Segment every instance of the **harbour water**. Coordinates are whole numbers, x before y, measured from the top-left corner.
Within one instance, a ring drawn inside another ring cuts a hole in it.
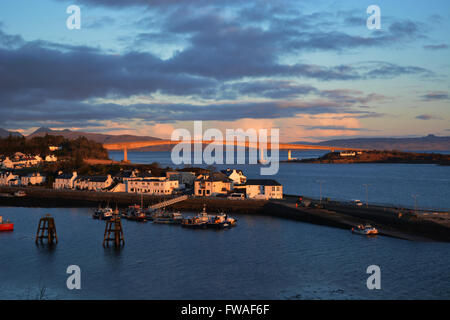
[[[126,245],[120,249],[102,247],[105,223],[91,218],[93,209],[29,208],[0,207],[0,214],[15,222],[15,232],[0,234],[0,299],[450,299],[450,279],[448,271],[450,243],[416,242],[380,236],[369,238],[353,234],[349,231],[276,218],[244,215],[238,216],[238,226],[230,230],[190,230],[179,226],[123,221]],[[283,184],[285,193],[319,197],[320,189],[318,181],[322,181],[322,196],[338,199],[366,199],[363,184],[369,184],[369,202],[414,206],[411,194],[418,194],[418,207],[450,209],[450,167],[434,165],[374,164],[330,165],[281,163],[278,175],[265,177],[275,179]],[[34,238],[39,218],[48,212],[55,217],[59,243],[52,247],[35,245]],[[163,167],[172,166],[169,152],[129,152],[129,159],[136,163],[160,163]],[[68,290],[66,285],[68,265],[78,265],[81,269],[81,290]],[[366,268],[371,265],[378,265],[381,269],[381,290],[368,290]],[[229,167],[243,169],[248,178],[259,178],[259,165],[217,165],[217,169]],[[293,153],[295,157],[317,157],[321,152]],[[123,155],[119,152],[110,152],[113,159],[120,160]]]
[[[414,209],[415,202],[412,195],[416,195],[418,208],[429,209],[450,210],[450,167],[430,164],[384,164],[380,163],[366,164],[320,164],[280,163],[279,173],[274,176],[260,176],[260,165],[239,164],[231,165],[215,165],[216,169],[237,168],[242,169],[248,178],[262,178],[275,179],[282,184],[284,193],[307,196],[319,199],[322,190],[322,197],[340,200],[349,200],[358,199],[364,202],[368,199],[370,203],[378,204],[402,206]],[[158,162],[163,167],[167,166],[174,167],[170,157],[170,152],[129,152],[128,157],[131,162],[138,163],[149,163]],[[292,156],[298,158],[315,158],[322,155],[327,151],[314,150],[316,151],[293,151]],[[122,160],[124,155],[118,151],[110,152],[111,159]],[[281,161],[287,159],[287,152],[281,151],[280,156]],[[367,195],[364,184],[368,185]]]
[[[15,222],[16,230],[10,233],[0,233],[0,299],[450,299],[450,279],[448,271],[450,243],[415,242],[379,236],[370,238],[353,234],[349,231],[275,218],[256,216],[238,216],[238,226],[230,230],[191,230],[172,225],[161,225],[123,221],[126,245],[120,249],[101,247],[105,223],[91,218],[92,210],[85,208],[70,209],[16,208],[1,207],[0,212]],[[39,218],[49,212],[55,219],[59,243],[52,247],[35,245],[34,238]],[[81,290],[68,290],[66,285],[68,265],[78,265],[81,269]],[[378,265],[381,269],[381,290],[368,290],[366,285],[368,265]]]

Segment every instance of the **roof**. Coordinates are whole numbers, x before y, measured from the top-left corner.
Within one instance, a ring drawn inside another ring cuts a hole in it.
[[[73,174],[62,174],[58,176],[57,175],[56,179],[71,179],[73,176]]]
[[[220,172],[214,172],[211,176],[207,174],[206,174],[200,178],[199,178],[196,180],[203,181],[215,181],[228,182],[232,182],[232,180],[230,179],[224,174]]]
[[[85,180],[83,181],[98,182],[104,182],[109,178],[106,176],[81,176],[76,179],[76,180],[81,181]]]
[[[272,179],[248,179],[245,185],[254,185],[273,186],[280,186],[282,185],[278,182]]]
[[[221,174],[222,173],[228,176],[232,174],[235,170],[236,172],[237,173],[243,175],[243,171],[239,169],[229,169],[229,168],[225,170],[221,170]]]

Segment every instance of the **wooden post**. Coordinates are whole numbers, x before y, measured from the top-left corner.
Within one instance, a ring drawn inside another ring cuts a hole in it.
[[[55,223],[54,218],[48,214],[44,217],[40,218],[37,231],[35,242],[38,243],[39,240],[42,243],[44,239],[47,239],[48,243],[53,243],[54,239],[57,244],[58,240],[56,231],[56,227]]]
[[[125,244],[122,226],[120,217],[117,208],[112,219],[106,221],[106,223],[104,237],[103,242],[103,246],[108,246],[110,241],[113,241],[114,245],[118,247]]]

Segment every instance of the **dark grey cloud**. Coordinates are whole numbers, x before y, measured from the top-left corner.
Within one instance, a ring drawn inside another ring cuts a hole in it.
[[[158,7],[185,6],[189,6],[194,7],[202,5],[220,4],[223,1],[215,0],[78,0],[77,3],[86,5],[108,7],[114,8],[135,7],[157,8]],[[235,3],[239,3],[239,0],[227,0],[228,4]],[[66,0],[58,0],[62,1],[66,2]]]
[[[93,126],[93,121],[143,119],[150,121],[169,122],[180,120],[235,120],[243,118],[272,118],[291,117],[301,113],[315,114],[344,112],[359,117],[374,117],[378,115],[360,107],[383,98],[377,94],[368,95],[343,89],[321,91],[309,85],[302,84],[282,78],[351,81],[379,78],[387,79],[403,75],[432,76],[431,71],[415,66],[404,66],[381,61],[373,61],[334,66],[314,65],[301,60],[301,53],[305,51],[324,50],[338,51],[370,47],[396,45],[423,37],[423,27],[418,23],[407,20],[397,21],[381,33],[374,33],[366,37],[334,31],[337,14],[326,12],[306,14],[292,8],[289,1],[264,1],[252,4],[239,1],[197,0],[132,0],[128,1],[106,0],[79,0],[80,4],[121,8],[127,6],[145,6],[144,14],[154,15],[154,10],[164,8],[164,12],[150,22],[143,20],[136,23],[146,28],[122,41],[128,41],[129,50],[119,55],[110,54],[96,47],[75,46],[39,40],[27,42],[17,35],[9,35],[0,30],[0,111],[2,123],[53,123],[60,126],[71,124]],[[186,97],[221,100],[225,99],[238,101],[226,104],[217,102],[202,106],[191,104],[137,104],[126,106],[115,104],[93,104],[96,98],[126,98],[136,95],[150,95],[157,93]],[[154,45],[176,43],[185,41],[187,46],[166,60],[147,52],[142,51],[146,43]],[[349,24],[361,22],[360,18],[344,13],[339,13],[339,23]],[[285,64],[278,58],[285,54],[299,54],[299,63]],[[210,9],[215,6],[234,6],[235,17],[225,16],[220,10]],[[86,27],[99,27],[115,22],[106,18],[92,20]],[[263,103],[239,102],[242,97],[263,98],[275,100]],[[295,98],[313,95],[315,100],[297,102]],[[269,77],[278,80],[265,80]]]
[[[331,126],[333,125],[325,126],[312,126],[304,125],[300,125],[298,126],[304,127],[309,130],[336,130],[355,131],[361,132],[364,131],[366,132],[371,131],[378,131],[380,130],[375,130],[363,128],[356,128],[341,126]]]
[[[445,91],[434,91],[436,92],[431,92],[427,94],[426,94],[421,97],[423,101],[434,101],[445,100],[449,100],[450,98],[449,93]]]
[[[450,47],[446,44],[439,44],[437,45],[427,45],[423,46],[424,49],[435,50],[440,50],[447,49]]]
[[[84,28],[93,29],[102,28],[106,26],[110,26],[114,24],[115,24],[116,20],[109,16],[103,16],[101,17],[91,17],[83,18],[83,23],[82,27]]]
[[[133,52],[122,55],[112,55],[78,48],[65,52],[59,50],[46,48],[37,43],[29,43],[22,47],[12,50],[0,49],[0,66],[3,72],[0,78],[0,94],[10,96],[14,95],[43,94],[50,98],[83,99],[97,97],[105,97],[109,95],[126,97],[137,94],[149,94],[159,91],[163,93],[178,95],[186,95],[197,92],[215,84],[212,79],[205,79],[198,76],[180,73],[176,74],[168,74],[164,72],[164,62],[150,54]]]
[[[236,82],[231,84],[222,86],[219,90],[221,94],[224,98],[238,98],[239,96],[262,97],[273,99],[289,99],[319,92],[316,88],[310,85],[298,84],[292,81],[284,80],[256,80],[252,81]]]
[[[70,127],[74,126],[81,127],[92,127],[95,122],[110,120],[122,122],[137,119],[150,122],[171,123],[178,121],[208,120],[227,121],[232,121],[244,118],[259,119],[271,119],[291,117],[301,114],[318,115],[323,113],[332,114],[353,114],[357,117],[371,114],[370,112],[354,110],[351,104],[344,104],[329,100],[318,100],[310,101],[290,101],[247,102],[199,105],[184,103],[174,103],[134,104],[126,106],[114,103],[92,104],[84,102],[77,102],[65,100],[50,100],[29,102],[22,108],[0,108],[0,126],[19,127],[31,123],[35,126],[44,126],[50,123],[52,127]]]
[[[10,35],[5,33],[2,29],[2,25],[0,22],[0,48],[13,48],[24,44],[25,42],[21,36],[17,35]]]
[[[419,115],[415,117],[416,119],[425,120],[439,120],[442,118],[433,115],[427,114],[421,114],[423,115]]]

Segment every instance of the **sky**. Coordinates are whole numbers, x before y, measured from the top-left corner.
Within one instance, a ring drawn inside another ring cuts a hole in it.
[[[446,0],[412,1],[351,0],[341,1],[317,0],[126,0],[2,0],[0,4],[0,127],[29,134],[39,127],[116,134],[149,135],[168,139],[175,128],[192,128],[193,121],[202,119],[204,128],[233,129],[262,129],[279,128],[281,142],[312,141],[358,137],[413,137],[431,134],[450,136],[450,2]],[[368,30],[366,21],[370,15],[366,10],[369,5],[378,5],[381,13],[381,29]],[[70,15],[65,11],[72,4],[81,8],[81,29],[67,29],[66,21]]]

